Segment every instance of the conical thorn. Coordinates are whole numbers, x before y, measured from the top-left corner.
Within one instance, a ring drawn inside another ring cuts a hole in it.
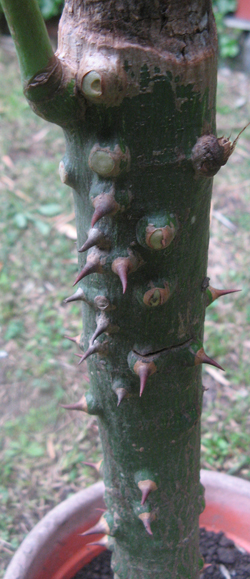
[[[65,304],[70,302],[77,301],[85,301],[85,296],[83,290],[80,288],[79,287],[75,293],[64,300],[63,301]]]
[[[207,305],[209,305],[215,301],[217,299],[222,296],[241,291],[237,289],[227,290],[213,288],[212,286],[208,286],[207,291]]]
[[[145,505],[144,504],[149,494],[153,491],[157,490],[158,487],[157,486],[155,482],[149,479],[145,480],[142,480],[138,482],[138,487],[141,491],[142,495],[141,505]]]
[[[119,277],[122,284],[123,294],[125,294],[127,287],[127,277],[129,268],[127,263],[128,262],[120,260],[122,261],[118,264],[116,264],[115,271],[115,272],[118,276]]]
[[[99,229],[95,228],[91,228],[88,233],[88,237],[84,244],[82,245],[78,251],[80,253],[84,252],[92,247],[96,245],[99,247],[105,248],[109,246],[110,244],[109,240],[108,239]]]
[[[93,228],[97,221],[99,221],[103,217],[107,215],[114,215],[120,209],[120,205],[116,201],[113,194],[107,193],[103,193],[92,200],[95,210],[91,222],[91,228]]]
[[[100,461],[96,463],[88,462],[84,461],[83,464],[90,467],[91,468],[95,469],[98,474],[100,473],[101,467],[103,460],[102,458]]]
[[[224,369],[215,361],[206,355],[206,354],[203,348],[202,348],[196,352],[195,359],[195,365],[200,365],[198,364],[206,363],[224,371]]]
[[[78,364],[79,365],[90,356],[93,354],[98,353],[104,353],[107,351],[108,343],[107,341],[101,343],[99,342],[94,343],[96,344],[91,344],[85,353],[81,356],[81,354],[76,354],[74,355],[81,358]]]
[[[138,360],[135,364],[133,368],[134,372],[139,376],[140,380],[140,397],[141,397],[145,388],[148,378],[157,371],[157,369],[153,361],[147,363],[140,360]]]
[[[94,342],[96,338],[100,336],[101,334],[106,332],[107,331],[110,324],[109,320],[104,316],[101,315],[97,321],[97,326],[95,331],[90,340],[90,346]]]
[[[65,335],[64,338],[69,340],[77,344],[78,345],[80,344],[81,334],[77,335],[79,336],[72,337]]]
[[[73,284],[73,286],[74,286],[85,277],[93,273],[101,273],[102,269],[99,260],[95,259],[96,260],[91,260],[87,261],[84,267],[78,275],[76,279]]]
[[[81,533],[81,536],[85,536],[95,534],[103,534],[108,535],[110,534],[110,530],[107,522],[103,515],[99,520],[98,523],[83,533]]]
[[[153,535],[150,524],[151,520],[151,514],[147,512],[146,512],[139,514],[139,517],[143,524],[145,529],[149,535]]]
[[[81,396],[83,397],[76,403],[66,405],[64,404],[60,404],[61,407],[68,410],[76,410],[81,411],[88,412],[88,408],[86,398],[85,396]]]
[[[106,550],[108,547],[108,535],[103,535],[105,536],[98,541],[94,541],[90,543],[88,543],[88,546],[97,546],[104,547]]]
[[[117,388],[115,391],[115,392],[117,396],[117,407],[119,406],[124,398],[128,397],[128,391],[124,388]]]

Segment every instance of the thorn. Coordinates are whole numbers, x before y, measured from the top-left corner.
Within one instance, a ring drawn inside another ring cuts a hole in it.
[[[96,541],[89,543],[88,542],[88,546],[98,546],[103,547],[107,549],[108,547],[108,535],[103,535],[105,536],[98,541]]]
[[[92,247],[96,245],[100,247],[105,248],[109,247],[110,244],[107,237],[98,229],[96,228],[91,228],[88,233],[88,238],[78,251],[80,253],[84,252]]]
[[[120,205],[116,201],[112,193],[103,193],[94,198],[92,202],[95,210],[91,222],[91,228],[93,228],[97,221],[103,217],[107,215],[115,215],[118,211],[120,209]]]
[[[124,398],[128,397],[128,391],[124,388],[118,388],[115,390],[115,394],[116,392],[118,402],[117,403],[117,407],[119,406]]]
[[[89,275],[93,273],[102,273],[102,267],[100,261],[99,256],[95,254],[90,254],[89,259],[87,257],[87,261],[84,267],[77,277],[73,285],[74,286],[81,280],[88,275]]]
[[[158,487],[157,486],[155,482],[149,479],[145,480],[142,480],[138,482],[138,487],[141,491],[142,492],[142,496],[141,505],[145,505],[144,504],[150,492],[157,490]]]
[[[207,306],[214,302],[217,299],[222,296],[241,291],[241,290],[234,289],[232,290],[226,290],[213,288],[212,286],[208,286],[207,289]]]
[[[144,512],[139,515],[139,518],[142,522],[144,526],[144,527],[148,534],[152,536],[153,535],[150,524],[151,520],[151,514],[148,512]]]
[[[91,468],[95,469],[98,474],[100,473],[101,467],[103,460],[102,458],[99,462],[95,463],[88,462],[84,461],[83,464],[90,467]]]
[[[72,337],[65,335],[64,338],[69,340],[77,344],[78,346],[80,343],[81,334],[77,335],[79,336]]]
[[[107,331],[108,328],[110,324],[109,320],[106,317],[102,315],[98,318],[97,322],[97,326],[95,331],[90,340],[90,345],[91,343],[92,345],[96,338],[106,331]]]
[[[66,409],[69,410],[76,410],[81,411],[88,412],[88,408],[86,398],[85,396],[81,396],[83,397],[76,403],[66,405],[62,404],[60,404],[61,407]]]
[[[81,356],[81,354],[76,354],[74,355],[81,358],[78,364],[79,365],[90,356],[93,354],[98,353],[104,353],[108,350],[107,349],[108,342],[106,341],[101,343],[100,342],[96,342],[96,344],[91,344],[85,353]]]
[[[129,257],[119,257],[114,260],[112,264],[112,271],[119,276],[121,281],[123,290],[123,294],[125,293],[127,286],[127,278],[128,274],[134,271],[144,263],[140,256],[133,254],[131,250],[128,249]]]
[[[148,380],[149,376],[156,372],[157,369],[153,361],[146,363],[148,362],[143,362],[139,360],[135,363],[133,370],[139,376],[140,380],[140,397],[141,397],[145,388],[147,380]]]
[[[206,355],[206,354],[203,348],[199,348],[201,349],[197,351],[195,355],[195,365],[200,365],[198,364],[206,363],[210,365],[214,366],[224,371],[224,369],[215,361]]]
[[[106,520],[103,515],[99,520],[98,523],[83,533],[81,533],[81,536],[85,536],[95,534],[103,534],[107,535],[110,533],[110,529]]]
[[[83,290],[80,288],[78,288],[76,292],[72,295],[64,300],[63,301],[64,304],[71,302],[80,300],[81,301],[85,301],[85,296]]]

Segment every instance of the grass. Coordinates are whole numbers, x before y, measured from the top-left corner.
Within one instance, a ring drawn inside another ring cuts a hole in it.
[[[62,301],[69,293],[77,269],[72,197],[70,190],[61,184],[58,174],[58,164],[64,154],[64,142],[61,130],[34,116],[23,97],[14,49],[9,39],[3,37],[0,47],[0,70],[3,81],[0,86],[0,114],[1,118],[0,157],[1,233],[4,240],[0,253],[1,335],[0,353],[1,373],[0,396],[2,412],[0,418],[0,512],[0,579],[17,545],[41,517],[56,504],[71,494],[96,480],[96,474],[82,461],[98,461],[101,455],[96,420],[75,412],[66,413],[58,404],[78,400],[88,385],[87,366],[78,367],[74,355],[74,346],[63,336],[80,334],[81,328],[79,305],[75,304],[64,307]],[[250,480],[250,415],[250,363],[250,307],[248,301],[250,274],[249,230],[250,170],[250,129],[246,130],[226,168],[222,169],[215,181],[208,274],[214,287],[241,288],[240,293],[222,298],[208,308],[205,337],[206,352],[226,368],[225,374],[208,366],[204,372],[204,408],[202,426],[202,466],[238,475]],[[250,81],[240,72],[222,71],[219,76],[218,97],[218,133],[235,136],[250,119]],[[215,217],[218,212],[232,222],[236,229],[232,232]]]

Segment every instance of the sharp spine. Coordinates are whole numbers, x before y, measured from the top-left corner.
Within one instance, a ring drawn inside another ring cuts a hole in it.
[[[117,396],[117,406],[118,408],[124,398],[128,397],[129,393],[128,392],[125,388],[117,388],[115,392]]]
[[[91,344],[85,353],[81,356],[81,354],[75,354],[76,356],[81,358],[78,364],[79,365],[90,356],[96,353],[104,353],[107,351],[107,347],[108,343],[107,341],[101,342],[103,343],[98,342]]]
[[[213,366],[218,368],[224,371],[224,369],[215,361],[206,355],[204,348],[200,348],[196,354],[195,357],[195,365],[200,365],[198,364],[206,363]]]
[[[92,546],[90,545],[104,547],[106,550],[108,547],[108,543],[109,543],[108,539],[108,535],[103,535],[105,536],[98,541],[94,541],[90,543],[88,543],[88,546]]]
[[[80,344],[81,334],[77,335],[79,336],[72,337],[65,335],[64,338],[69,340],[77,344],[78,345]]]
[[[138,487],[141,491],[142,494],[141,505],[145,505],[144,504],[149,494],[154,491],[158,488],[155,482],[149,479],[145,480],[142,480],[138,482]]]
[[[148,534],[152,536],[153,534],[152,530],[151,529],[150,523],[151,521],[151,517],[150,513],[146,512],[145,513],[141,513],[139,516],[139,518],[142,522],[144,526],[144,527]]]
[[[84,244],[82,245],[78,251],[80,253],[84,252],[94,246],[97,246],[103,249],[107,249],[110,245],[110,241],[108,239],[99,229],[95,228],[91,228],[88,233],[88,237]]]
[[[95,534],[103,534],[108,535],[110,534],[110,530],[107,522],[103,515],[99,520],[98,523],[83,533],[81,533],[81,536],[85,536]]]
[[[86,398],[87,397],[83,396],[82,397],[77,403],[69,404],[60,404],[61,407],[68,410],[76,410],[81,411],[88,412],[88,408]]]
[[[217,299],[222,296],[241,291],[241,290],[236,289],[230,290],[217,289],[212,287],[213,286],[208,286],[206,291],[207,293],[207,304],[205,305],[209,306],[212,303]]]
[[[95,469],[98,474],[99,474],[102,466],[103,460],[102,458],[100,461],[96,463],[88,462],[84,461],[83,464],[90,467],[91,468]]]
[[[83,290],[80,288],[79,287],[75,293],[64,300],[63,299],[63,303],[69,303],[75,301],[86,301],[86,299]]]
[[[140,397],[141,397],[145,388],[148,379],[151,375],[157,371],[157,369],[153,361],[146,363],[148,362],[143,362],[139,360],[135,363],[133,370],[139,376],[140,380]]]
[[[99,254],[95,252],[92,252],[88,257],[85,265],[81,272],[78,275],[73,285],[74,286],[85,277],[93,273],[102,273],[102,267]]]
[[[103,193],[92,200],[93,205],[95,210],[91,221],[91,228],[93,228],[97,221],[99,221],[103,217],[107,215],[114,215],[120,210],[120,205],[116,201],[114,195],[111,193]]]

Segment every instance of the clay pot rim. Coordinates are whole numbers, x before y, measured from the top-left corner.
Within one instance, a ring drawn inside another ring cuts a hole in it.
[[[26,537],[15,554],[6,572],[4,579],[63,579],[71,579],[78,570],[86,564],[101,551],[100,547],[91,547],[87,545],[89,538],[79,536],[81,532],[94,524],[100,517],[100,509],[104,508],[104,482],[99,482],[79,492],[62,502],[49,512],[45,516]],[[201,470],[201,482],[205,487],[206,508],[200,519],[200,526],[205,526],[208,530],[223,531],[239,545],[250,552],[250,482],[236,477],[212,471]],[[44,563],[46,556],[48,561],[53,562],[55,569],[49,576]],[[61,565],[60,550],[64,552],[64,559]],[[68,547],[68,542],[71,535],[71,551]],[[34,565],[38,566],[41,572],[36,573]],[[65,556],[69,552],[68,560]]]

